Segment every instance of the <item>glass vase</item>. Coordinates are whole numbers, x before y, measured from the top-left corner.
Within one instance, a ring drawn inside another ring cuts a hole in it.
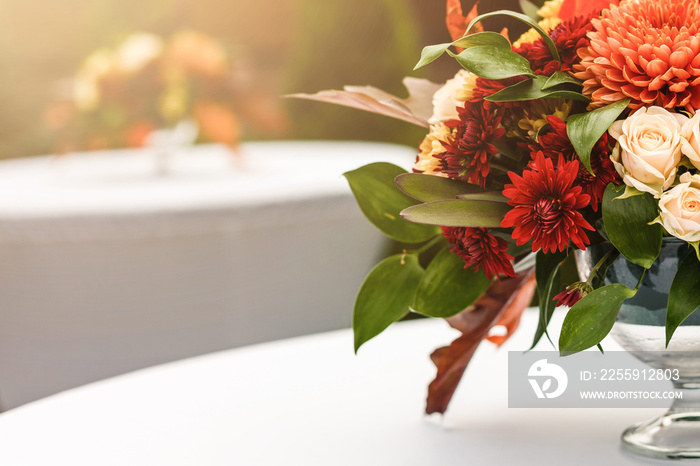
[[[662,416],[632,425],[622,433],[623,446],[634,453],[656,458],[673,459],[700,459],[700,312],[696,309],[676,331],[668,347],[665,346],[665,323],[668,294],[679,263],[689,254],[696,254],[686,242],[673,238],[663,238],[660,256],[645,274],[639,289],[635,296],[625,301],[622,305],[611,335],[621,347],[651,367],[658,369],[678,369],[679,379],[673,382],[675,391],[680,391],[669,410]],[[604,284],[619,283],[634,289],[642,274],[643,269],[620,256],[607,271]],[[602,243],[577,252],[576,258],[580,277],[585,280],[593,267],[612,246],[608,243]]]

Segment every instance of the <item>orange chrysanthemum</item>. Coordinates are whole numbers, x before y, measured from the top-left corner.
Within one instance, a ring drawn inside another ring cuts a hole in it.
[[[635,109],[645,106],[657,105],[669,109],[681,106],[693,114],[700,106],[700,7],[697,0],[640,0],[623,2],[620,6],[611,6],[609,10],[604,10],[600,18],[591,20],[595,29],[589,33],[590,46],[577,50],[582,61],[574,67],[576,77],[585,81],[583,93],[592,99],[591,108],[600,107],[627,97],[631,98],[630,108]]]

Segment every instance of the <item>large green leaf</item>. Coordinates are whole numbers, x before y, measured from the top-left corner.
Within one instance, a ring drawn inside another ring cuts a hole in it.
[[[700,306],[700,262],[695,254],[688,254],[679,266],[671,286],[668,299],[668,304],[666,318],[666,346],[668,346],[672,336],[680,324]]]
[[[475,272],[472,267],[465,269],[464,261],[458,256],[445,248],[433,259],[427,268],[418,286],[413,308],[416,312],[433,317],[449,317],[462,311],[479,298],[489,287],[491,282],[482,271]]]
[[[548,34],[536,21],[524,14],[506,10],[500,10],[483,14],[478,16],[471,21],[466,30],[467,32],[477,23],[487,18],[500,15],[511,16],[527,24],[538,32],[549,49],[552,56],[556,61],[561,61],[557,48],[553,41]]]
[[[535,347],[543,335],[547,335],[548,340],[547,328],[557,304],[553,299],[563,288],[561,281],[560,267],[562,263],[567,257],[567,251],[557,252],[546,254],[539,250],[536,256],[536,266],[535,270],[539,300],[539,320],[534,339],[530,349]]]
[[[498,80],[522,75],[535,76],[530,67],[529,62],[525,58],[509,49],[498,48],[490,46],[476,46],[467,49],[456,55],[448,51],[462,67],[482,78]]]
[[[625,191],[625,185],[616,186],[610,182],[605,191],[602,204],[603,220],[606,233],[610,241],[625,258],[634,263],[648,269],[657,258],[660,252],[663,232],[661,225],[657,224],[649,225],[658,215],[658,204],[651,194],[647,193],[623,199],[615,199]]]
[[[439,228],[418,224],[407,221],[401,217],[400,212],[406,208],[416,204],[415,200],[406,195],[397,188],[394,182],[395,177],[402,173],[407,173],[404,169],[389,163],[379,162],[364,166],[344,174],[363,213],[374,225],[384,233],[395,240],[407,243],[420,243],[439,233]]]
[[[425,202],[453,199],[461,194],[470,193],[480,193],[484,191],[479,186],[465,182],[433,175],[413,173],[404,173],[396,177],[395,182],[399,189],[412,198]]]
[[[405,209],[400,213],[405,219],[418,223],[443,226],[486,227],[498,228],[502,220],[511,207],[504,203],[480,200],[444,200],[420,204]]]
[[[496,202],[507,203],[510,199],[503,195],[501,191],[484,191],[486,192],[481,192],[465,194],[461,194],[457,196],[457,199],[464,200],[483,200]]]
[[[537,100],[543,98],[559,98],[589,102],[588,98],[575,91],[551,89],[543,90],[543,86],[548,82],[548,78],[544,76],[537,76],[537,77],[523,81],[508,87],[485,98],[485,100],[496,102],[521,101]]]
[[[387,258],[378,264],[369,274],[362,285],[355,302],[353,320],[354,340],[355,352],[363,344],[383,331],[392,323],[404,317],[409,311],[414,298],[417,286],[424,272],[419,264],[417,255],[411,254],[406,255],[398,254]]]
[[[625,300],[635,295],[636,290],[632,290],[621,284],[615,283],[597,289],[585,296],[570,309],[563,322],[559,342],[560,355],[564,356],[579,352],[599,344],[610,331],[614,324],[622,304]]]
[[[487,31],[468,35],[453,42],[427,46],[422,50],[420,59],[414,68],[414,70],[418,69],[434,61],[447,51],[449,47],[454,46],[464,48],[487,45],[507,49],[511,48],[510,42],[503,35],[493,32]]]
[[[575,150],[582,162],[591,174],[593,173],[590,163],[590,155],[593,148],[603,134],[607,131],[610,126],[627,107],[631,99],[625,99],[592,111],[570,116],[567,121],[567,134]]]

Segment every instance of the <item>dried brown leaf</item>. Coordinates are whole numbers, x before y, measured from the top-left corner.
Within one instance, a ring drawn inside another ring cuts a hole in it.
[[[426,409],[426,414],[444,413],[464,372],[479,344],[485,339],[490,339],[500,346],[516,329],[523,311],[531,302],[536,284],[533,268],[518,277],[503,279],[500,283],[496,282],[467,310],[450,318],[446,319],[450,326],[460,331],[462,335],[452,342],[449,346],[440,348],[434,351],[431,357],[437,368],[437,376],[429,386]],[[495,325],[505,325],[508,331],[505,336],[489,337],[489,333]]]
[[[485,338],[500,347],[517,329],[519,325],[523,310],[531,303],[536,285],[534,273],[527,282],[523,284],[518,292],[513,295],[513,299],[508,305],[506,310],[502,315],[496,326],[501,326],[505,327],[506,331],[505,335],[490,335]]]
[[[403,99],[371,86],[345,86],[343,90],[329,90],[321,91],[315,94],[292,94],[286,96],[337,104],[399,119],[424,127],[429,127],[428,120],[432,114],[433,109],[432,96],[442,85],[423,79],[407,77],[402,81],[409,93],[409,97]]]

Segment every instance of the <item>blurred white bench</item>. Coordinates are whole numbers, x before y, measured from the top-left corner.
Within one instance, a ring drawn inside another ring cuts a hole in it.
[[[350,326],[354,296],[365,275],[387,248],[388,242],[361,214],[341,173],[374,161],[389,161],[409,168],[415,157],[414,149],[394,145],[350,142],[259,142],[241,146],[242,167],[231,167],[231,152],[219,145],[198,146],[175,155],[171,176],[154,177],[152,156],[144,151],[119,151],[14,160],[0,163],[0,402],[4,410],[71,387],[155,364],[243,345]]]

